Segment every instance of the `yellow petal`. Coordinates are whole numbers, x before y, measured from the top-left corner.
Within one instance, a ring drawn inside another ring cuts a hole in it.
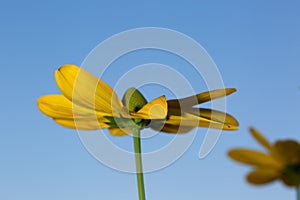
[[[111,135],[116,136],[126,136],[132,132],[132,131],[126,129],[114,128],[110,128],[108,129]]]
[[[168,110],[165,96],[162,96],[155,99],[148,103],[144,106],[136,113],[131,113],[131,117],[133,118],[150,119],[162,119],[166,118]]]
[[[169,107],[167,121],[164,123],[171,125],[179,126],[198,127],[204,127],[217,129],[228,130],[237,130],[238,123],[231,115],[221,112],[208,109],[204,109],[192,108],[187,111],[176,108]]]
[[[52,118],[56,122],[61,125],[68,128],[84,130],[93,130],[101,128],[106,128],[109,126],[104,123],[109,121],[104,117],[106,113],[96,112],[90,109],[84,108],[74,104],[62,95],[49,95],[38,98],[38,106],[41,111],[46,115]]]
[[[268,141],[260,132],[253,128],[250,128],[250,131],[252,135],[256,140],[256,141],[264,147],[269,150],[271,149],[271,145]]]
[[[195,105],[203,103],[211,100],[216,99],[229,95],[237,90],[234,88],[226,88],[224,89],[219,89],[205,92],[185,98],[179,99],[168,100],[167,102],[169,106],[174,108],[183,107],[191,107]]]
[[[41,112],[50,117],[55,118],[74,118],[74,116],[77,118],[100,118],[104,119],[105,113],[101,112],[96,112],[93,110],[78,106],[78,105],[72,103],[72,102],[62,95],[46,95],[48,96],[43,96],[38,99],[38,108],[39,108]]]
[[[81,130],[95,130],[103,128],[108,128],[110,127],[106,124],[102,122],[98,122],[97,120],[93,119],[86,118],[82,119],[69,119],[53,118],[54,121],[64,127],[69,128]]]
[[[235,126],[229,124],[225,124],[218,122],[210,120],[209,120],[205,118],[200,117],[199,120],[199,127],[203,127],[217,129],[226,130],[231,131],[238,130],[238,128],[239,127]]]
[[[277,169],[281,169],[282,165],[275,160],[274,158],[267,154],[252,150],[244,149],[234,149],[228,152],[228,156],[232,159],[238,162],[245,164],[258,166],[265,167],[273,168]]]
[[[114,113],[118,113],[122,108],[122,104],[120,100],[109,85],[99,79],[91,74],[75,65],[68,64],[61,67],[56,71],[55,75],[57,84],[63,95],[67,97],[68,99],[81,106],[110,114],[112,116],[113,109],[115,109]]]
[[[195,117],[194,115],[188,114],[184,114],[184,116],[178,116],[174,115],[168,116],[168,120],[165,122],[166,124],[182,126],[188,126],[197,127],[199,123],[199,117]]]
[[[254,170],[247,175],[247,181],[252,184],[258,185],[270,183],[270,182],[274,181],[280,177],[280,174],[278,170],[271,168],[258,168]]]
[[[162,122],[152,122],[151,120],[150,127],[151,128],[157,131],[169,133],[175,133],[173,134],[182,133],[186,133],[190,131],[196,127],[183,126],[175,125],[165,124]]]
[[[202,118],[205,118],[213,122],[223,124],[227,127],[231,129],[237,129],[238,125],[239,127],[239,122],[232,116],[229,114],[222,112],[214,110],[202,108],[198,109],[197,108],[193,108],[191,112],[190,110],[189,113],[195,114],[193,115],[200,114],[201,119]]]

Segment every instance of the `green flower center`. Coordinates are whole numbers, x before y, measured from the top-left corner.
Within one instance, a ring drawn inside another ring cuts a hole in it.
[[[147,104],[147,101],[144,97],[137,89],[133,88],[128,88],[130,89],[127,89],[123,97],[122,101],[125,106],[129,111],[130,112],[138,112],[143,106]],[[104,117],[110,121],[110,122],[107,123],[110,127],[115,128],[124,128],[133,130],[134,129],[138,127],[139,129],[145,127],[149,124],[151,120],[142,119],[138,118],[134,118],[130,119],[121,117],[121,118],[108,117]]]

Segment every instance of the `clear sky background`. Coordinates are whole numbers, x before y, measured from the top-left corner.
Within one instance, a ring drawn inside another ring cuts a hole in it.
[[[218,199],[243,200],[262,199],[295,199],[295,191],[284,186],[279,182],[265,186],[256,187],[248,185],[244,178],[250,168],[236,163],[228,159],[225,152],[234,147],[260,148],[248,134],[248,126],[255,126],[271,141],[281,138],[292,138],[300,141],[300,81],[299,77],[300,73],[300,4],[299,0],[231,1],[187,1],[180,3],[173,1],[42,1],[27,0],[29,1],[2,1],[0,9],[0,53],[1,129],[0,152],[0,199],[15,200],[33,200],[37,199],[50,200],[96,200],[137,199],[136,180],[134,175],[118,172],[103,165],[93,158],[85,149],[75,131],[63,128],[39,112],[35,103],[39,96],[51,93],[59,93],[54,78],[54,71],[61,65],[67,63],[80,64],[91,50],[102,41],[114,34],[134,28],[151,26],[169,28],[183,33],[193,38],[207,50],[217,65],[221,73],[226,87],[236,87],[238,91],[227,99],[229,113],[233,114],[240,122],[240,130],[235,132],[224,132],[213,151],[203,160],[198,159],[199,148],[206,129],[199,129],[197,138],[189,149],[177,162],[162,170],[145,175],[147,200]],[[145,61],[160,62],[159,58],[153,54],[144,53],[127,59],[123,64],[120,60],[114,64],[115,69],[125,64],[132,67]],[[111,75],[107,74],[105,81],[113,85],[117,80],[112,70]],[[179,62],[165,58],[164,62],[176,68]],[[159,137],[163,140],[171,136],[162,133]],[[124,139],[128,143],[126,138],[111,138],[119,143]],[[195,84],[196,80],[191,73],[188,77]],[[201,86],[195,86],[200,92],[207,89]],[[150,99],[156,96],[148,93],[144,96]]]

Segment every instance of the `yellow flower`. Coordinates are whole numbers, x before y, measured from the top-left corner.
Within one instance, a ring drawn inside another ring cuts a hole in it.
[[[245,149],[239,148],[230,150],[228,153],[229,157],[238,162],[250,165],[254,168],[247,176],[247,181],[252,184],[259,185],[268,183],[272,182],[276,180],[280,180],[288,186],[298,186],[300,183],[300,144],[293,140],[279,140],[272,144],[267,141],[258,131],[253,128],[250,128],[250,132],[260,145],[264,147],[265,152],[260,152],[255,150]]]
[[[93,130],[103,128],[108,128],[110,133],[117,136],[126,135],[132,132],[135,127],[142,128],[149,127],[153,129],[165,132],[175,133],[180,132],[180,133],[187,132],[192,129],[199,126],[230,130],[237,130],[238,123],[233,117],[225,113],[208,109],[196,108],[192,106],[214,99],[226,96],[234,92],[234,88],[223,89],[206,92],[186,98],[166,101],[165,96],[158,97],[148,103],[141,93],[136,89],[130,88],[126,91],[122,100],[120,100],[111,87],[91,74],[75,65],[68,64],[61,67],[56,71],[55,75],[56,81],[62,95],[46,95],[38,99],[38,107],[44,114],[50,117],[56,122],[61,125],[68,128],[88,130]]]

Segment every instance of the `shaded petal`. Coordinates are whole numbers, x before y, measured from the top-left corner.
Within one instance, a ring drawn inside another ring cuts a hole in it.
[[[229,129],[236,130],[239,125],[239,123],[234,117],[229,114],[222,112],[210,109],[202,108],[192,108],[191,111],[187,111],[195,115],[200,114],[200,118],[204,118],[215,123],[223,124]]]
[[[252,150],[246,149],[233,149],[228,152],[228,156],[232,159],[236,161],[241,163],[246,164],[257,166],[266,167],[277,169],[281,169],[282,167],[283,166],[274,159],[274,158],[267,154]]]
[[[110,114],[112,117],[112,109],[115,109],[114,113],[117,116],[122,107],[121,101],[114,92],[111,87],[91,74],[75,65],[68,64],[61,67],[56,71],[55,76],[57,84],[63,95],[67,97],[68,99],[81,106]]]
[[[175,115],[168,116],[168,120],[164,123],[167,124],[181,126],[188,126],[197,127],[199,124],[199,117],[197,117],[193,115],[185,113],[183,116],[179,116]]]
[[[224,89],[220,89],[204,92],[199,94],[184,98],[180,99],[176,99],[170,100],[167,101],[169,106],[174,107],[191,107],[195,105],[203,103],[211,100],[216,99],[229,95],[237,90],[234,88],[226,88]]]
[[[126,136],[132,132],[133,131],[126,129],[114,128],[110,128],[108,129],[110,134],[114,136]]]
[[[170,124],[166,123],[166,120],[151,120],[151,123],[147,126],[157,131],[160,131],[170,133],[186,133],[195,128],[197,126],[183,126],[180,122],[177,124]]]
[[[271,151],[270,151],[272,156],[280,162],[286,165],[300,164],[300,144],[293,140],[279,140],[272,146]]]
[[[227,130],[233,131],[234,130],[238,130],[238,127],[232,125],[226,124],[225,124],[218,122],[212,121],[205,118],[199,118],[199,127],[203,127],[216,129]]]
[[[186,112],[181,110],[180,108],[175,108],[169,107],[168,112],[168,116],[166,121],[165,124],[173,125],[177,126],[200,127],[204,127],[217,129],[228,130],[237,130],[238,123],[231,115],[221,112],[209,109],[204,109],[192,108],[187,110]]]
[[[252,184],[259,185],[266,184],[271,182],[274,181],[280,177],[280,173],[278,170],[271,168],[258,168],[254,170],[247,175],[247,181]]]
[[[227,127],[229,126],[223,124],[215,123],[204,118],[200,118],[198,117],[196,122],[194,119],[190,120],[191,119],[184,118],[177,116],[169,118],[167,121],[160,120],[160,122],[155,122],[151,121],[149,127],[155,130],[170,133],[186,133],[199,126],[200,127],[204,127],[217,129],[228,130],[235,130],[234,127]]]
[[[183,126],[175,125],[165,124],[162,122],[163,123],[157,122],[152,123],[151,121],[150,128],[151,128],[157,131],[169,133],[175,133],[173,134],[182,133],[186,133],[190,131],[196,127]]]
[[[168,108],[165,96],[162,96],[155,99],[148,103],[144,106],[136,113],[131,113],[131,117],[133,118],[150,119],[165,119],[167,115],[168,109]]]
[[[260,132],[253,128],[250,128],[250,131],[252,135],[256,140],[256,141],[264,147],[269,150],[271,149],[271,145],[268,141]]]

